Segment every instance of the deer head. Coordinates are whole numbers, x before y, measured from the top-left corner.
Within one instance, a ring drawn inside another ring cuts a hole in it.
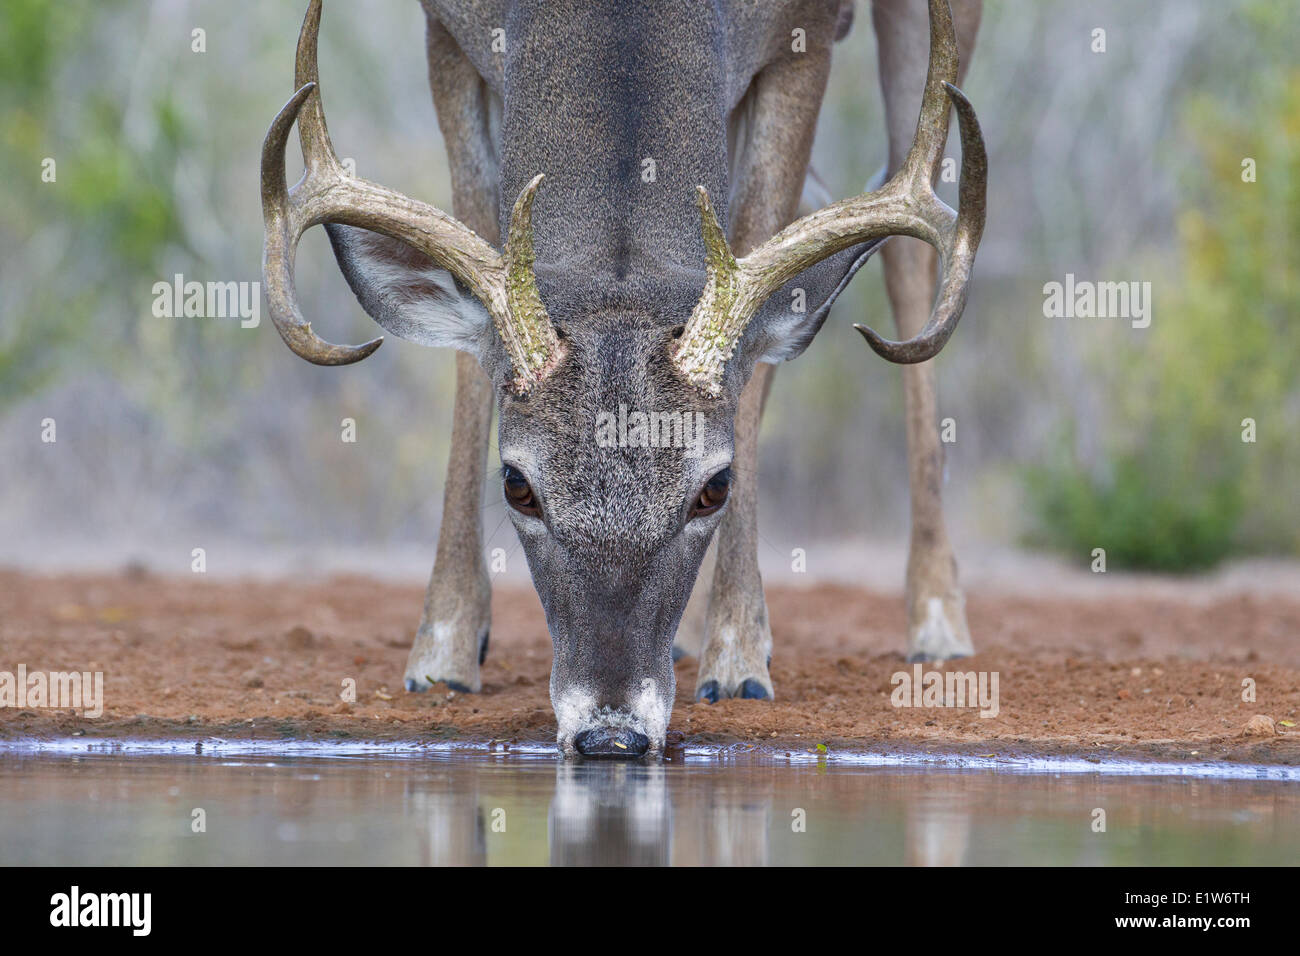
[[[880,189],[831,205],[797,221],[741,259],[733,256],[704,186],[695,195],[704,255],[693,267],[655,266],[633,276],[575,275],[563,261],[539,263],[534,256],[533,208],[546,170],[532,170],[510,213],[501,253],[449,214],[346,173],[336,157],[326,128],[315,59],[321,3],[313,0],[299,38],[294,94],[270,127],[262,153],[266,285],[274,324],[291,350],[315,364],[340,365],[363,360],[381,341],[342,347],[322,340],[300,313],[292,268],[298,239],[312,225],[327,224],[345,273],[366,310],[391,333],[422,344],[456,347],[476,355],[497,391],[504,496],[544,608],[555,649],[550,689],[565,750],[593,735],[614,735],[633,752],[662,747],[675,688],[670,646],[707,546],[725,511],[731,477],[733,419],[741,390],[758,361],[779,361],[802,352],[851,274],[888,235],[914,236],[938,248],[944,276],[930,320],[915,339],[893,343],[858,325],[873,350],[893,363],[922,362],[937,354],[957,326],[984,220],[985,154],[975,111],[956,88],[957,48],[946,0],[932,0],[929,74],[913,146],[904,165]],[[946,206],[931,188],[955,104],[963,146],[959,213]],[[790,281],[826,282],[830,282],[819,308],[797,317],[769,301]],[[307,168],[293,189],[286,187],[284,157],[288,133],[296,121]],[[380,260],[375,232],[415,252]]]

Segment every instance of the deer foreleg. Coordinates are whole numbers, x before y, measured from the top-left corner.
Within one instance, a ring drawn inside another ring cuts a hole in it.
[[[696,688],[696,698],[712,701],[727,697],[772,698],[773,688],[769,672],[772,638],[758,564],[758,430],[775,367],[759,362],[741,396],[735,419],[732,492],[718,535],[714,570]],[[792,55],[765,68],[754,80],[741,110],[745,111],[744,129],[731,204],[731,244],[737,255],[743,255],[794,219],[806,175],[817,115],[829,71],[832,22],[826,24],[822,43],[810,43],[809,51]]]

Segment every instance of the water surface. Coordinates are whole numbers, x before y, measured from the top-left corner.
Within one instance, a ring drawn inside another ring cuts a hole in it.
[[[68,741],[40,749],[0,746],[0,864],[393,864],[534,865],[559,864],[1145,864],[1262,865],[1300,862],[1300,786],[1292,769],[1238,767],[1225,777],[1154,765],[1115,767],[1041,760],[1045,773],[967,761],[960,765],[899,758],[781,761],[766,759],[678,759],[661,763],[574,762],[536,755],[297,747],[297,753],[230,745],[195,754],[193,745],[126,750]],[[1104,810],[1105,832],[1093,829]]]

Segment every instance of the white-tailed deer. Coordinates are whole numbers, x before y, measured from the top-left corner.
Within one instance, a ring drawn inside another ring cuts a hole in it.
[[[770,697],[770,634],[756,559],[756,435],[773,364],[800,355],[855,272],[890,235],[921,240],[939,252],[941,280],[928,247],[907,239],[885,245],[886,278],[902,342],[857,326],[875,353],[905,365],[914,540],[908,572],[909,653],[937,659],[971,651],[939,500],[940,458],[930,364],[958,324],[984,219],[986,158],[975,112],[959,90],[958,48],[973,42],[979,3],[963,3],[955,26],[946,0],[920,1],[878,0],[874,12],[889,130],[888,178],[879,188],[794,220],[834,43],[848,28],[853,5],[845,0],[628,0],[424,0],[431,86],[450,160],[455,216],[344,172],[326,130],[316,59],[321,2],[312,0],[299,40],[294,94],[268,132],[262,156],[266,286],[274,323],[293,352],[316,364],[342,365],[367,357],[381,342],[341,347],[320,339],[299,311],[292,277],[296,244],[306,228],[325,223],[341,268],[362,306],[387,331],[417,343],[460,349],[451,458],[435,567],[405,679],[409,691],[437,682],[476,692],[488,639],[490,596],[478,518],[493,395],[498,408],[503,490],[554,640],[551,690],[563,751],[636,757],[663,746],[675,690],[671,645],[707,546],[720,535],[697,697]],[[958,212],[932,191],[954,106],[963,140]],[[302,181],[288,189],[283,154],[296,121],[306,168]],[[795,288],[804,292],[806,311],[790,308]]]

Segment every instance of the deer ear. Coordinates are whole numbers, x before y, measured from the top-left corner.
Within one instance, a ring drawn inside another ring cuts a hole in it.
[[[824,323],[833,304],[857,272],[883,243],[884,239],[869,241],[842,251],[816,264],[794,278],[765,303],[758,316],[762,332],[755,336],[755,361],[765,361],[773,364],[795,358],[805,350]],[[805,177],[796,216],[803,217],[831,204],[834,200],[824,181],[811,164]],[[887,168],[882,166],[864,186],[864,191],[869,192],[880,188],[887,179]],[[852,2],[841,5],[840,16],[845,34],[852,21]]]
[[[392,335],[423,345],[454,348],[482,357],[493,328],[488,312],[478,301],[459,286],[449,272],[439,267],[432,259],[397,240],[359,228],[334,224],[325,225],[341,271],[365,312]]]
[[[800,273],[767,300],[755,320],[756,329],[752,339],[753,361],[776,363],[795,358],[804,351],[825,322],[833,304],[859,270],[885,240],[877,239],[854,246],[833,255]]]

